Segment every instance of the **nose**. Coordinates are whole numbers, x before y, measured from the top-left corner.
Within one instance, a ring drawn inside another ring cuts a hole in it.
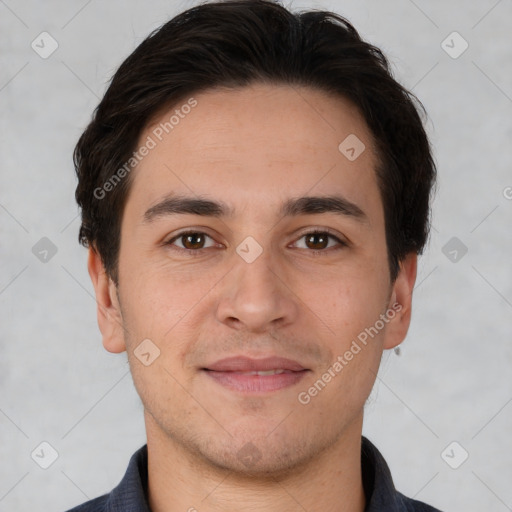
[[[267,332],[293,323],[297,318],[299,306],[298,299],[291,289],[287,274],[282,265],[274,265],[269,251],[264,251],[254,262],[248,263],[235,253],[235,268],[226,276],[219,300],[217,311],[217,320],[235,329],[258,333]]]

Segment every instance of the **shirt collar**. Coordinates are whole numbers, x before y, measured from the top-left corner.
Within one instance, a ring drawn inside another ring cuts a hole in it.
[[[363,436],[361,448],[361,461],[363,485],[366,501],[365,512],[376,512],[380,511],[393,512],[398,512],[404,510],[400,497],[401,495],[396,491],[388,465],[382,455],[378,450],[368,439]]]
[[[389,468],[384,458],[375,446],[366,438],[362,435],[361,459],[363,486],[366,499],[365,512],[401,512],[410,510],[405,501],[410,501],[397,491],[394,486]],[[105,512],[151,512],[147,501],[148,489],[148,466],[147,443],[134,453],[131,458],[125,474],[121,482],[109,495],[105,508]]]

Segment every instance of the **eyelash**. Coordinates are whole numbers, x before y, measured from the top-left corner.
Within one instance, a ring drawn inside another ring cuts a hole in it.
[[[297,241],[309,235],[320,234],[326,235],[337,242],[340,246],[336,248],[332,247],[318,250],[310,249],[311,250],[303,249],[300,250],[306,250],[314,255],[319,255],[334,250],[340,250],[348,246],[348,244],[342,240],[328,229],[325,228],[321,229],[317,229],[313,228],[313,229],[302,234],[297,240]],[[180,233],[163,244],[172,248],[172,250],[187,253],[193,256],[199,256],[203,254],[203,252],[211,248],[194,249],[189,249],[173,246],[173,243],[177,240],[187,235],[194,234],[199,234],[204,235],[213,240],[213,237],[204,232],[197,230],[188,230]]]

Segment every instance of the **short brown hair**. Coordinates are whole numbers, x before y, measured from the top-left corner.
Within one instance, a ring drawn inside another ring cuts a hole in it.
[[[311,86],[331,94],[346,97],[358,107],[373,135],[379,154],[377,177],[384,207],[389,266],[392,282],[396,278],[401,260],[410,252],[421,253],[428,237],[430,212],[430,194],[435,181],[436,169],[420,115],[424,110],[418,99],[393,78],[387,59],[379,49],[363,40],[347,20],[333,12],[315,11],[293,13],[273,0],[229,0],[202,4],[180,14],[149,35],[121,65],[114,76],[90,123],[76,145],[74,159],[78,182],[75,196],[82,213],[79,241],[86,246],[91,245],[98,251],[108,273],[116,283],[121,221],[131,182],[131,174],[122,179],[103,197],[98,198],[98,192],[132,156],[141,133],[151,118],[165,107],[171,107],[191,95],[219,86],[238,88],[257,82]]]

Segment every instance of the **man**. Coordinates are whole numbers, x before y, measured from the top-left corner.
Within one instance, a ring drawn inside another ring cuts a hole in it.
[[[399,346],[408,331],[417,264],[428,234],[429,202],[436,170],[415,99],[392,78],[382,52],[362,40],[345,19],[328,12],[292,13],[274,1],[234,1],[204,4],[184,12],[150,35],[121,65],[76,148],[74,157],[79,181],[75,196],[82,210],[81,242],[89,248],[88,268],[97,296],[99,325],[106,350],[116,353],[126,350],[135,386],[144,406],[147,444],[134,454],[122,482],[110,493],[77,507],[73,511],[207,512],[243,510],[332,512],[435,511],[430,506],[407,498],[395,490],[383,455],[362,434],[364,404],[373,386],[383,351]]]

